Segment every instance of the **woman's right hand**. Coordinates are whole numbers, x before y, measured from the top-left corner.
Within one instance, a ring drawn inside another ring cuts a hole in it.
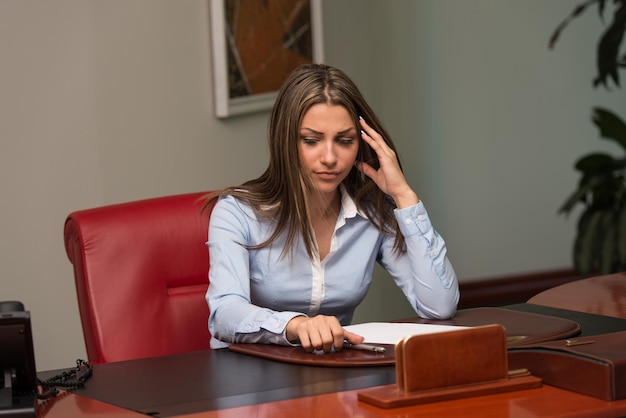
[[[341,351],[345,340],[353,344],[359,344],[363,342],[363,337],[343,329],[336,317],[332,316],[319,315],[314,317],[298,316],[289,321],[286,328],[286,336],[289,341],[299,341],[304,350],[310,352],[317,350],[322,350],[329,353],[334,347],[334,351]]]

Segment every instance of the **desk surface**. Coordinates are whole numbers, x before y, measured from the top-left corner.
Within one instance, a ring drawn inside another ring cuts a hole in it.
[[[528,303],[601,315],[622,318],[626,318],[626,273],[615,274],[599,276],[567,283],[544,291],[529,299]]]
[[[596,398],[585,396],[550,386],[545,385],[540,388],[487,396],[482,396],[457,400],[390,409],[381,409],[357,400],[357,391],[349,391],[236,408],[185,415],[185,418],[240,418],[244,417],[267,418],[317,418],[321,417],[346,418],[443,418],[528,417],[563,417],[595,418],[620,417],[626,415],[626,400],[615,402],[608,402]]]
[[[358,401],[357,390],[339,392],[225,409],[189,414],[179,416],[186,418],[240,418],[244,417],[267,418],[317,418],[321,417],[346,418],[447,418],[524,417],[601,418],[626,416],[626,400],[609,402],[546,385],[540,388],[508,393],[391,409],[383,409]],[[79,395],[66,394],[49,401],[48,405],[40,410],[38,416],[47,418],[92,417],[139,418],[145,415]]]
[[[77,389],[74,393],[148,414],[162,417],[255,404],[382,385],[396,382],[394,366],[360,367],[345,368],[304,366],[272,361],[220,349],[202,351],[112,363],[94,365],[94,373],[85,388]]]
[[[50,407],[41,410],[39,415],[51,418],[71,416],[108,416],[102,409],[119,407],[121,417],[137,415],[132,410],[161,417],[190,415],[194,417],[293,416],[312,417],[316,416],[407,417],[419,412],[420,416],[473,416],[470,411],[475,410],[477,416],[484,416],[485,408],[502,411],[495,416],[537,416],[557,409],[565,414],[584,412],[581,416],[594,416],[590,411],[610,411],[612,416],[626,415],[626,401],[608,402],[548,386],[537,389],[424,405],[408,408],[384,410],[357,401],[357,391],[363,388],[396,383],[394,366],[339,368],[295,365],[267,360],[223,350],[208,350],[169,356],[95,365],[93,375],[86,387],[57,401],[51,401]],[[588,334],[626,330],[626,319],[610,318],[588,314],[586,325],[581,325]],[[581,313],[533,305],[519,304],[510,308],[558,316],[579,321]],[[68,414],[67,408],[77,407],[78,413]]]

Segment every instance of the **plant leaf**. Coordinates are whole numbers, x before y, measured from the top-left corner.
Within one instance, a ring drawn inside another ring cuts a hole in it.
[[[618,62],[618,55],[622,37],[624,28],[617,28],[618,30],[612,27],[608,30],[615,32],[613,33],[607,31],[602,37],[599,43],[597,51],[597,65],[598,75],[593,81],[593,86],[598,88],[598,85],[602,85],[606,88],[608,88],[608,79],[609,77],[618,88],[620,85]]]
[[[616,214],[614,210],[611,209],[603,211],[602,218],[598,226],[597,237],[599,245],[598,262],[599,270],[601,274],[607,274],[615,272],[617,258],[616,253],[617,248],[616,243],[617,236],[616,219]]]
[[[601,184],[603,180],[603,176],[593,176],[586,181],[582,183],[578,189],[570,195],[566,201],[558,211],[558,213],[563,213],[568,214],[578,202],[585,202],[585,198],[588,193],[600,184]]]
[[[618,216],[618,225],[617,229],[618,233],[617,242],[618,248],[617,250],[619,262],[619,270],[626,270],[626,205],[622,205],[620,212]]]
[[[601,152],[597,152],[588,154],[580,158],[574,165],[575,169],[587,175],[592,174],[599,172],[607,171],[607,167],[613,167],[614,158],[610,155],[606,153]]]
[[[626,123],[618,116],[612,112],[606,109],[598,107],[594,107],[592,118],[594,124],[599,128],[601,137],[604,138],[613,140],[625,150],[626,150]]]
[[[602,16],[603,11],[604,7],[604,0],[587,0],[586,2],[582,3],[575,7],[571,13],[560,23],[550,38],[549,43],[549,48],[552,49],[553,48],[561,33],[574,18],[582,14],[587,7],[592,4],[598,2],[599,6],[600,15]]]
[[[601,37],[597,49],[597,63],[598,75],[594,82],[594,86],[601,84],[607,87],[607,78],[610,77],[617,86],[619,86],[618,59],[619,51],[626,27],[626,3],[622,3],[620,7],[615,11],[613,21]]]
[[[575,269],[579,274],[584,275],[590,274],[593,270],[597,258],[596,255],[598,225],[602,219],[603,211],[594,207],[589,207],[581,216],[578,226],[578,233],[574,245],[574,252],[573,256]]]
[[[604,16],[603,16],[605,5],[605,0],[598,0],[599,6],[599,15],[602,20],[604,20]]]

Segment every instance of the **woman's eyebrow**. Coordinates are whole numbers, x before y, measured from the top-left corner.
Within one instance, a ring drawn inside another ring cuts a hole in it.
[[[319,132],[311,128],[303,127],[302,126],[301,130],[305,130],[315,134],[322,135],[324,134],[321,132]]]
[[[337,133],[337,135],[342,135],[350,133],[353,131],[356,131],[356,129],[355,127],[351,127]]]
[[[352,127],[351,127],[344,130],[337,132],[337,135],[343,135],[351,132],[352,131],[356,131],[356,128]],[[322,135],[325,133],[321,132],[315,130],[311,128],[304,127],[300,129],[303,130],[305,130],[315,134]]]

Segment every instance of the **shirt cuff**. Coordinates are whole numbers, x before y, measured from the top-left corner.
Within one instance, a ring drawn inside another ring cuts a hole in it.
[[[425,207],[421,200],[416,205],[401,209],[395,209],[394,213],[399,226],[400,230],[404,237],[408,237],[414,235],[423,235],[432,229],[432,225]]]
[[[287,340],[286,333],[286,327],[289,321],[295,317],[300,316],[307,316],[299,312],[284,311],[280,312],[267,310],[267,313],[272,313],[264,318],[251,322],[245,322],[239,326],[235,333],[237,342],[252,343],[268,343],[295,346]]]

